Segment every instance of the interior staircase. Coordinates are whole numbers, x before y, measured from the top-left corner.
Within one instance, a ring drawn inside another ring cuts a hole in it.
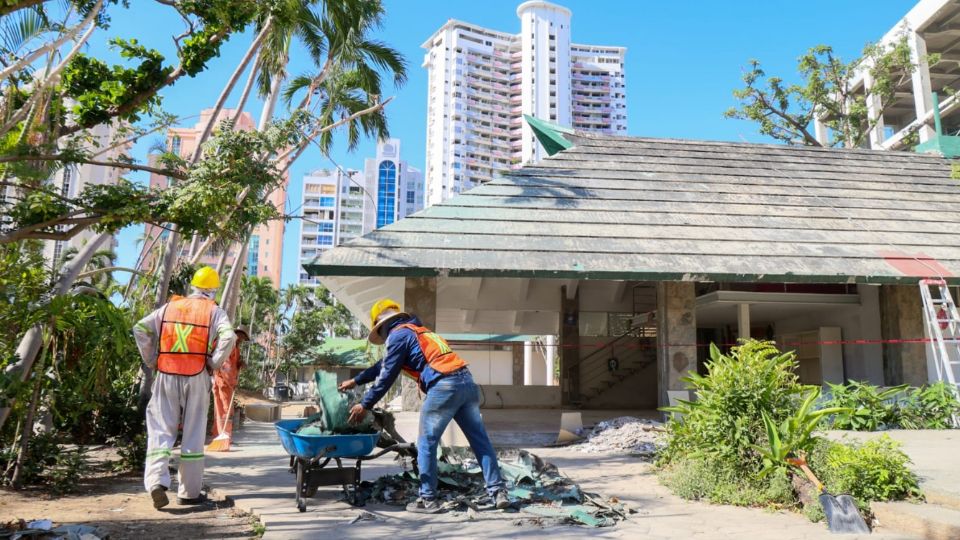
[[[588,406],[590,402],[606,392],[624,384],[656,362],[655,338],[638,337],[632,332],[618,337],[594,351],[580,361],[580,407]],[[608,361],[612,358],[617,358],[617,369],[611,370]]]

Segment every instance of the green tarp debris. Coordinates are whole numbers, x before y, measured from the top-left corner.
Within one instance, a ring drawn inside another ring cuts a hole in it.
[[[348,422],[349,411],[354,404],[359,402],[359,395],[354,391],[342,392],[338,390],[337,374],[317,369],[315,373],[316,400],[320,408],[320,412],[307,418],[303,425],[298,429],[298,433],[306,435],[318,435],[372,433],[376,431],[373,426],[373,415],[369,413],[360,424],[353,425]]]
[[[510,498],[513,502],[512,511],[528,513],[560,522],[573,523],[596,527],[610,526],[625,518],[630,511],[619,502],[605,502],[602,497],[585,493],[570,479],[561,475],[555,466],[528,452],[512,450],[500,452],[498,457]],[[445,510],[475,512],[482,508],[492,508],[492,503],[485,491],[481,470],[473,457],[464,455],[466,449],[444,449],[438,465],[438,495]],[[417,498],[419,490],[419,479],[411,470],[399,474],[382,476],[373,482],[362,481],[359,494],[360,502],[370,501],[393,505],[404,505]]]

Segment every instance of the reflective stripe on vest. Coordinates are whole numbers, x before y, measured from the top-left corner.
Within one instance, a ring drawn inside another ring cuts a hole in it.
[[[467,362],[453,352],[447,343],[442,337],[426,328],[409,323],[397,325],[397,328],[406,328],[415,332],[419,345],[427,363],[434,370],[442,374],[448,374],[467,366]],[[409,368],[403,367],[404,372],[419,382],[419,373]]]
[[[212,300],[204,298],[189,298],[175,297],[166,307],[162,316],[157,363],[158,371],[163,373],[192,376],[202,373],[206,366],[206,361],[212,350],[209,340],[211,319],[216,303]]]

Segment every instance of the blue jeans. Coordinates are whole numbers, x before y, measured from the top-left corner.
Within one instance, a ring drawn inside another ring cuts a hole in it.
[[[486,432],[480,412],[480,390],[467,369],[462,369],[439,380],[430,388],[423,403],[420,419],[419,435],[417,443],[419,468],[421,485],[420,496],[427,499],[436,497],[437,481],[437,450],[442,434],[451,420],[455,421],[464,433],[481,467],[487,491],[491,496],[505,486],[499,467],[495,451]]]

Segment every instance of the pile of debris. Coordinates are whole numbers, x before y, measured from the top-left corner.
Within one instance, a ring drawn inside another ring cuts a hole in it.
[[[616,500],[604,501],[602,497],[583,492],[578,485],[568,478],[561,475],[555,466],[528,452],[521,450],[500,452],[498,458],[512,504],[510,511],[527,513],[559,522],[572,523],[598,527],[612,526],[619,520],[625,519],[630,510]],[[472,456],[445,448],[438,466],[438,496],[445,511],[465,511],[470,518],[476,517],[476,512],[493,508],[493,503],[485,491],[481,469]],[[402,506],[418,498],[419,479],[411,470],[400,474],[382,476],[373,482],[361,482],[359,497],[361,503],[371,501],[392,505]]]
[[[600,422],[591,430],[584,441],[572,447],[583,453],[615,453],[648,459],[652,459],[663,445],[662,439],[664,432],[661,422],[628,416],[624,416]]]

